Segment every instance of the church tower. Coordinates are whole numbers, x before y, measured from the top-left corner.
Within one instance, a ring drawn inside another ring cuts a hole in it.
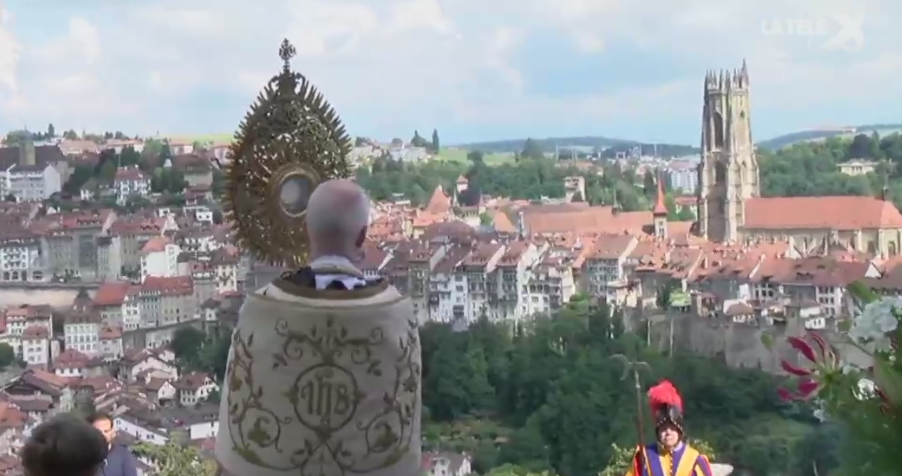
[[[704,82],[704,99],[701,140],[701,162],[698,168],[698,229],[700,236],[716,242],[736,242],[740,240],[739,231],[744,223],[744,204],[750,198],[759,197],[759,171],[751,133],[748,71],[744,61],[740,71],[707,72]]]

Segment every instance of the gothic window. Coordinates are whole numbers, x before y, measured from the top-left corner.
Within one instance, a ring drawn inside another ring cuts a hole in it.
[[[715,148],[719,149],[724,147],[724,125],[722,115],[718,112],[714,112],[714,125],[713,123],[714,130]]]
[[[725,185],[726,183],[727,172],[726,167],[722,162],[718,162],[715,167],[716,185]]]

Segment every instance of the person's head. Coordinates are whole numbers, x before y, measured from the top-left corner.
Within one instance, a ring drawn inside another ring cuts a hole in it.
[[[68,414],[62,414],[37,426],[21,450],[21,458],[25,476],[95,476],[107,457],[109,446],[102,434],[85,421]]]
[[[682,438],[682,432],[675,424],[669,423],[658,425],[657,431],[658,441],[664,446],[668,448],[676,447],[680,442]]]
[[[88,422],[103,435],[108,444],[112,444],[113,439],[115,436],[115,430],[113,420],[111,416],[104,413],[98,412],[88,417]]]
[[[364,190],[353,181],[343,179],[324,182],[317,187],[309,198],[306,216],[306,222],[311,248],[311,258],[329,255],[342,256],[352,260],[358,260],[361,256],[361,249],[365,241],[369,222],[370,206],[369,199]]]

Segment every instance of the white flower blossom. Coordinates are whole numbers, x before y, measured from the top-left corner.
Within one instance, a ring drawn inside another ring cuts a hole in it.
[[[854,390],[854,394],[857,399],[861,401],[870,399],[876,397],[876,384],[872,381],[868,379],[860,379],[857,385],[857,389]]]
[[[856,374],[861,373],[862,369],[856,365],[845,361],[840,364],[841,370],[844,375]]]
[[[887,350],[891,346],[887,334],[895,331],[899,325],[899,319],[896,314],[902,309],[902,299],[889,297],[868,304],[855,317],[848,335],[855,341],[866,344],[874,350]]]
[[[825,410],[821,408],[816,408],[813,412],[814,417],[820,422],[822,423],[827,421],[828,420],[827,415]]]
[[[814,409],[813,410],[813,416],[821,422],[825,422],[829,420],[829,418],[825,408],[825,403],[822,399],[818,399],[813,402]]]

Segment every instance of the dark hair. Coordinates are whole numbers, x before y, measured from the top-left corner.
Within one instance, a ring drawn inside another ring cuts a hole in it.
[[[108,453],[108,444],[101,433],[83,420],[68,414],[62,414],[37,426],[20,452],[25,476],[94,476],[98,472]]]
[[[109,421],[113,424],[113,419],[111,415],[103,412],[95,412],[87,416],[87,422],[92,424],[98,421]]]

